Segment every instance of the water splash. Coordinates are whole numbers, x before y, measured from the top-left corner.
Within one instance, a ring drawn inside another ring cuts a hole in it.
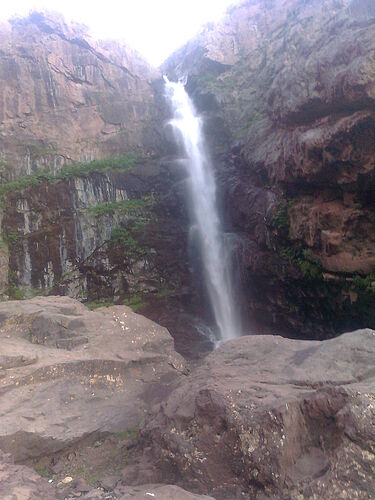
[[[201,119],[197,114],[190,98],[186,91],[182,82],[171,82],[164,76],[167,96],[170,100],[174,113],[174,117],[170,122],[182,143],[187,159],[186,164],[189,177],[189,187],[188,191],[193,219],[192,223],[197,234],[203,265],[206,285],[219,334],[218,341],[225,341],[240,335],[239,316],[236,311],[232,279],[231,251],[222,228],[217,205],[216,184],[211,162],[205,150]]]

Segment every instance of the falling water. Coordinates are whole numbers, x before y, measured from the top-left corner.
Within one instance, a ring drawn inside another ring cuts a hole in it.
[[[194,227],[198,236],[206,283],[212,308],[220,337],[219,341],[225,341],[240,335],[239,323],[234,302],[232,279],[231,251],[222,229],[217,204],[216,188],[215,179],[210,159],[205,151],[201,120],[197,114],[182,82],[174,83],[165,78],[167,95],[171,102],[175,117],[170,122],[175,131],[179,132],[187,159],[186,163],[189,177],[189,196],[192,210]]]

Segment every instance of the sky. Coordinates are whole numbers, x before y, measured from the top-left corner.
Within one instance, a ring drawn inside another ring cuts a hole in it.
[[[31,10],[40,9],[45,9],[62,13],[67,21],[75,21],[87,25],[93,37],[101,39],[114,39],[123,40],[139,52],[152,64],[157,66],[170,54],[198,32],[201,26],[206,23],[217,20],[222,16],[228,6],[239,0],[92,0],[88,1],[80,0],[0,0],[0,20],[5,20],[18,15],[27,15]]]

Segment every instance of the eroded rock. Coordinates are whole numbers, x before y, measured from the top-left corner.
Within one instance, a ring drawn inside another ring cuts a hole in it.
[[[253,336],[230,341],[208,356],[199,368],[172,393],[143,431],[144,446],[150,446],[162,469],[162,477],[191,490],[212,495],[216,498],[334,498],[345,492],[348,498],[370,499],[374,492],[375,413],[375,382],[373,364],[375,349],[375,331],[363,330],[343,335],[337,339],[322,342],[289,340],[271,336]]]
[[[15,465],[10,455],[0,451],[0,497],[5,500],[18,499],[32,500],[35,499],[55,500],[56,496],[54,488],[45,480],[39,476],[36,472],[29,468],[22,465]]]
[[[124,306],[116,306],[92,312],[78,302],[66,297],[48,297],[19,302],[0,303],[0,332],[3,376],[0,380],[0,447],[7,452],[11,452],[18,462],[57,452],[87,436],[104,433],[125,431],[139,426],[147,409],[167,394],[169,385],[187,372],[184,361],[174,350],[173,341],[168,331]],[[59,339],[51,341],[57,330]],[[43,341],[35,342],[35,336]],[[39,331],[34,330],[37,322]]]

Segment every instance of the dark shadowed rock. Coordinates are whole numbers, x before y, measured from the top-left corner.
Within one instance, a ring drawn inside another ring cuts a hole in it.
[[[161,477],[194,491],[208,493],[219,499],[236,498],[338,498],[352,498],[371,499],[375,488],[375,429],[375,373],[373,364],[375,353],[375,331],[363,330],[343,335],[337,339],[321,342],[315,341],[303,342],[268,336],[248,337],[229,342],[207,357],[201,366],[171,394],[143,432],[145,446],[150,446],[162,469]]]

